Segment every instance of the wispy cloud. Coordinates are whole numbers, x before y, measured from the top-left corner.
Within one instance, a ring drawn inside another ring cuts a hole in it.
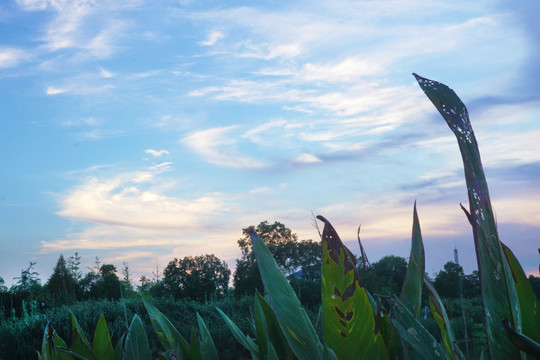
[[[115,45],[116,40],[122,33],[126,25],[124,21],[117,19],[113,20],[106,14],[115,13],[116,7],[120,7],[124,5],[114,5],[104,2],[91,0],[55,1],[31,0],[16,0],[22,9],[29,11],[42,11],[53,10],[55,15],[45,27],[43,38],[45,49],[54,52],[64,49],[75,49],[79,51],[75,58],[80,59],[96,58],[101,59],[110,57],[117,49]],[[101,17],[97,28],[88,26],[88,19],[97,15]]]
[[[312,154],[306,153],[304,153],[294,159],[295,164],[296,163],[303,164],[313,164],[322,162],[322,160],[316,156]]]
[[[209,34],[206,40],[200,42],[199,44],[203,46],[211,46],[216,44],[217,42],[225,37],[223,33],[218,31],[214,31]]]
[[[22,61],[28,58],[29,56],[24,50],[13,48],[0,48],[0,69],[13,67],[18,65]]]
[[[195,132],[181,139],[182,143],[201,156],[207,161],[220,166],[242,169],[256,169],[264,167],[263,163],[238,153],[237,146],[237,141],[231,133],[237,126],[229,126],[227,127],[219,127]]]
[[[53,86],[49,86],[48,88],[47,86],[46,93],[48,95],[55,95],[62,94],[68,91],[68,90]]]
[[[60,200],[60,208],[59,215],[82,221],[119,226],[147,229],[170,228],[188,228],[199,225],[202,218],[214,215],[224,208],[221,194],[206,194],[198,197],[181,199],[164,195],[150,185],[156,182],[156,175],[163,171],[163,168],[154,168],[152,170],[120,174],[111,178],[91,178],[72,190]]]
[[[149,149],[145,150],[145,153],[149,154],[155,157],[160,157],[164,155],[168,155],[169,153],[169,151],[164,149],[160,150]]]

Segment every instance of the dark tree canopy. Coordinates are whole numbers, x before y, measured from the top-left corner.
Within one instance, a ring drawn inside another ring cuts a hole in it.
[[[378,294],[387,296],[398,297],[400,296],[407,268],[407,261],[402,257],[391,255],[382,257],[378,262],[373,263],[365,268],[362,267],[358,268],[359,274],[364,284],[371,294]]]
[[[444,269],[439,272],[436,276],[434,282],[434,286],[441,297],[457,298],[460,296],[460,288],[464,285],[459,281],[463,281],[464,276],[464,272],[462,267],[454,262],[450,261],[444,265]]]
[[[46,289],[49,293],[53,304],[60,305],[73,303],[76,299],[77,283],[68,267],[63,255],[60,255],[56,265],[53,270],[53,273],[47,282]]]
[[[290,276],[300,269],[302,278],[311,280],[320,277],[321,248],[319,243],[309,240],[298,241],[297,235],[283,224],[277,221],[271,224],[266,220],[255,226],[250,226],[242,230],[243,236],[238,240],[238,244],[242,252],[242,257],[236,261],[236,270],[234,274],[233,280],[236,296],[251,295],[257,290],[262,293],[263,287],[252,246],[250,234],[254,232],[263,240],[274,257],[278,265],[285,275]]]
[[[229,279],[231,273],[226,263],[212,254],[193,257],[189,256],[182,259],[175,259],[169,262],[163,273],[163,284],[167,291],[176,298],[189,298],[195,300],[204,300],[213,297],[218,297],[222,296],[227,292]]]

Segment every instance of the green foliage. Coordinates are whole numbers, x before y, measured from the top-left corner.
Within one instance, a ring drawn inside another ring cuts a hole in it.
[[[370,293],[392,297],[399,297],[401,293],[407,269],[407,263],[405,259],[401,257],[392,255],[387,255],[380,259],[379,261],[365,267],[359,265],[358,270],[363,283]]]
[[[187,298],[200,301],[209,299],[222,297],[227,293],[230,274],[227,264],[212,254],[213,255],[189,256],[180,260],[176,258],[169,262],[164,271],[163,285],[168,293],[173,295],[176,299]]]
[[[52,303],[57,306],[65,304],[70,304],[76,301],[77,284],[70,271],[63,256],[61,254],[53,270],[53,274],[50,277],[45,287],[50,296]]]
[[[251,295],[256,291],[263,292],[263,286],[255,258],[250,238],[250,233],[257,233],[267,246],[279,267],[287,276],[292,275],[299,270],[298,277],[309,280],[317,281],[320,277],[320,271],[321,249],[320,244],[311,240],[306,240],[298,241],[297,235],[283,224],[277,221],[270,225],[267,221],[263,221],[257,227],[252,226],[242,229],[243,237],[237,241],[243,256],[236,261],[236,269],[233,278],[234,289],[237,296]]]
[[[323,347],[310,320],[287,280],[280,270],[276,261],[263,241],[257,234],[253,233],[251,236],[253,244],[253,248],[257,258],[257,262],[265,289],[270,301],[269,301],[287,341],[296,356],[300,359],[323,359]]]
[[[415,203],[413,215],[412,245],[408,264],[400,257],[387,257],[368,267],[366,255],[362,249],[363,266],[357,270],[356,257],[343,244],[331,224],[322,217],[317,217],[325,224],[322,236],[321,298],[322,304],[322,340],[318,319],[315,326],[292,288],[297,280],[312,281],[318,277],[312,261],[299,261],[297,236],[279,222],[271,225],[266,222],[244,229],[244,237],[238,241],[244,255],[240,261],[245,266],[244,271],[256,264],[264,286],[265,296],[256,293],[249,323],[231,319],[226,313],[235,314],[235,309],[229,302],[216,307],[226,327],[254,359],[399,359],[465,359],[457,339],[463,339],[462,332],[480,340],[480,346],[487,345],[489,359],[522,359],[540,356],[540,318],[538,302],[531,283],[512,252],[499,241],[477,144],[464,105],[454,92],[445,85],[415,75],[421,87],[443,116],[455,134],[463,157],[470,209],[464,210],[472,226],[480,272],[465,276],[460,265],[450,263],[437,275],[434,286],[425,275],[423,242]],[[69,347],[53,329],[50,322],[46,324],[39,359],[151,359],[154,342],[161,344],[158,359],[217,359],[220,353],[202,317],[209,318],[196,307],[184,309],[182,329],[191,328],[191,333],[182,334],[174,324],[179,312],[162,313],[144,296],[143,303],[154,331],[153,337],[148,331],[144,320],[135,313],[125,335],[109,330],[103,315],[98,320],[92,342],[86,337],[74,314],[70,311],[72,341]],[[188,280],[183,278],[175,283],[170,279],[181,273],[180,261],[176,259],[168,267],[163,283],[157,278],[149,290],[162,286],[187,286]],[[107,276],[116,276],[114,265],[100,266],[96,258],[96,269],[88,279],[89,292]],[[475,304],[476,289],[470,292],[472,299],[458,299],[452,289],[459,288],[467,281],[472,289],[481,288],[482,303]],[[317,243],[305,243],[306,257],[317,258]],[[482,352],[466,344],[467,354],[470,359],[486,357]],[[432,318],[421,318],[421,307],[429,301]],[[244,352],[234,351],[226,355],[231,358],[243,358]],[[24,284],[32,277],[31,263],[24,276]],[[302,267],[302,277],[285,277]],[[44,322],[44,317],[24,315],[30,320]],[[479,318],[484,320],[485,336],[478,335],[483,331]],[[373,298],[367,286],[377,289]],[[376,282],[384,275],[385,286]],[[186,260],[186,268],[192,265],[192,258]],[[0,326],[0,348],[4,345]],[[127,326],[127,309],[124,304],[125,321]],[[423,287],[427,290],[427,297],[422,297]],[[466,312],[473,321],[466,322]],[[249,327],[253,336],[245,335]],[[216,338],[227,338],[221,332]],[[186,321],[191,317],[195,323]],[[264,238],[254,231],[259,230]]]

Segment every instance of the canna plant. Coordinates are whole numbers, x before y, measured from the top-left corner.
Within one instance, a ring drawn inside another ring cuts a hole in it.
[[[387,309],[366,290],[356,270],[356,258],[343,244],[330,222],[321,216],[316,217],[324,223],[322,237],[322,285],[323,343],[316,337],[314,329],[291,288],[258,234],[251,235],[259,269],[265,287],[266,297],[279,325],[278,331],[287,341],[288,346],[296,359],[465,359],[456,342],[450,323],[442,302],[434,287],[424,274],[424,253],[419,220],[414,204],[412,243],[408,267],[400,299],[390,299],[390,305]],[[484,325],[487,339],[486,357],[492,359],[531,359],[540,357],[540,307],[522,268],[510,250],[499,239],[486,181],[475,136],[473,132],[466,107],[452,89],[443,84],[413,74],[424,92],[433,103],[455,135],[462,155],[469,200],[469,210],[462,208],[472,227],[480,277],[485,319]],[[238,340],[251,352],[253,359],[273,359],[276,347],[265,333],[257,333],[256,342],[243,334],[220,312]],[[443,343],[438,342],[418,321],[423,287],[427,291],[432,312]],[[269,321],[268,314],[256,315],[255,323]],[[275,322],[266,322],[265,327],[276,327]]]
[[[142,321],[139,316],[135,314],[126,332],[121,337],[113,351],[111,338],[103,315],[99,318],[94,335],[93,342],[89,341],[80,327],[74,315],[71,313],[72,331],[72,345],[68,348],[65,341],[58,336],[49,322],[44,333],[42,348],[38,355],[38,360],[71,360],[75,359],[84,360],[153,360],[152,353]],[[190,343],[185,339],[165,315],[155,308],[147,298],[143,296],[143,301],[149,315],[152,324],[163,350],[157,354],[159,360],[217,360],[218,356],[215,346],[206,325],[198,313],[199,336],[192,328]]]
[[[266,295],[256,293],[254,300],[253,337],[246,335],[222,310],[216,309],[237,341],[248,350],[253,360],[333,360],[364,359],[398,360],[405,359],[442,359],[461,360],[465,358],[456,343],[447,313],[437,292],[425,274],[425,256],[419,220],[415,202],[413,210],[412,240],[408,266],[400,297],[393,299],[373,297],[363,285],[357,270],[356,257],[342,242],[330,222],[322,216],[316,217],[325,224],[321,236],[322,253],[321,276],[322,305],[321,310],[323,336],[321,340],[292,288],[261,238],[255,233],[250,234]],[[487,345],[483,358],[496,359],[540,359],[540,306],[522,268],[510,249],[500,241],[478,148],[466,108],[454,91],[445,85],[414,74],[421,88],[439,111],[455,135],[462,155],[469,201],[469,209],[462,208],[472,227],[479,269],[484,310]],[[135,315],[129,327],[113,350],[104,316],[99,319],[92,344],[85,336],[71,314],[73,339],[69,349],[48,323],[46,327],[39,359],[152,359],[147,337],[139,317]],[[193,329],[189,343],[165,316],[143,296],[143,301],[162,348],[157,359],[218,360],[218,354],[204,321],[198,316],[199,333]],[[426,289],[432,314],[439,330],[440,343],[419,321],[422,293]]]

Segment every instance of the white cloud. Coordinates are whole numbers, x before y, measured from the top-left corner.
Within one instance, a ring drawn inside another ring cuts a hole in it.
[[[114,44],[126,26],[123,21],[115,19],[109,14],[115,14],[115,9],[127,6],[123,4],[117,4],[92,0],[16,0],[23,10],[32,11],[38,11],[53,10],[55,15],[51,21],[46,25],[43,38],[46,50],[55,51],[71,48],[80,50],[74,58],[78,59],[95,58],[102,59],[110,57],[117,49]],[[99,21],[93,21],[93,26],[88,25],[92,16],[99,17]]]
[[[99,69],[100,73],[100,76],[103,78],[110,78],[114,77],[114,74],[111,72],[103,68],[101,68]]]
[[[299,163],[306,164],[310,164],[319,163],[323,161],[316,156],[312,154],[306,153],[304,153],[294,159],[294,162]]]
[[[224,209],[222,197],[220,194],[207,194],[192,198],[182,199],[163,195],[158,191],[156,175],[161,172],[162,168],[154,169],[154,171],[144,171],[120,174],[111,178],[92,178],[86,181],[61,199],[59,215],[70,218],[94,223],[145,229],[160,229],[167,228],[171,229],[190,228],[199,226],[204,218],[216,214]]]
[[[4,68],[8,68],[16,66],[24,59],[29,58],[26,52],[22,50],[13,48],[4,48],[0,50],[0,69]]]
[[[46,92],[47,95],[56,95],[64,93],[68,91],[68,90],[52,86],[48,86],[50,87],[47,87]]]
[[[214,45],[220,40],[224,38],[224,34],[218,31],[216,31],[209,34],[206,40],[200,42],[199,44],[203,46],[210,46]]]
[[[155,157],[160,157],[164,155],[169,155],[169,151],[164,149],[160,150],[147,149],[146,151],[145,149],[145,153],[149,154]]]
[[[203,157],[209,162],[220,166],[241,169],[254,169],[261,168],[265,165],[257,161],[239,154],[236,149],[236,142],[230,132],[237,126],[230,126],[226,127],[219,127],[195,132],[181,139],[181,143],[185,144],[192,150]]]
[[[313,82],[316,81],[322,81],[346,83],[358,81],[360,77],[369,77],[380,76],[386,68],[384,60],[376,59],[364,58],[360,57],[349,57],[335,64],[330,65],[326,64],[308,63],[303,66],[301,72],[296,75],[300,80]]]
[[[280,127],[286,127],[287,121],[283,119],[275,119],[277,120],[272,120],[245,132],[243,135],[244,138],[247,138],[254,142],[260,142],[264,141],[259,137],[260,134],[265,132],[273,128]]]

